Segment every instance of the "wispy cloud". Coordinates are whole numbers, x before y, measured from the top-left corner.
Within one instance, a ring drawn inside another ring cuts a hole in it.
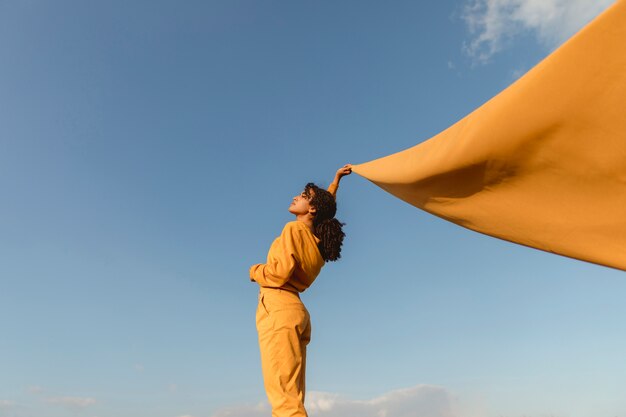
[[[10,417],[16,415],[15,412],[15,402],[10,400],[0,399],[0,417]]]
[[[307,393],[306,407],[311,417],[344,417],[348,416],[371,417],[413,417],[417,415],[424,417],[469,417],[471,413],[466,410],[461,410],[455,399],[445,388],[429,385],[419,385],[409,388],[392,391],[378,397],[366,400],[353,400],[334,393],[318,392]],[[268,415],[270,408],[266,403],[261,403],[254,406],[240,406],[220,410],[212,417],[260,417]]]
[[[85,409],[97,403],[96,399],[89,397],[55,395],[47,389],[39,386],[28,386],[27,392],[38,397],[43,402],[50,405],[65,407],[66,409],[77,410]]]
[[[67,396],[63,397],[51,397],[44,399],[47,403],[51,404],[64,406],[70,408],[76,408],[80,409],[88,407],[92,405],[96,404],[96,400],[92,398],[86,397],[70,397]]]
[[[540,42],[548,48],[554,48],[567,39],[607,7],[615,0],[470,0],[466,5],[463,12],[463,18],[467,25],[471,36],[470,40],[465,43],[464,50],[476,63],[485,63],[495,54],[505,48],[514,37],[523,33],[533,33]]]
[[[13,407],[16,404],[12,401],[8,400],[0,400],[0,410],[5,410]]]

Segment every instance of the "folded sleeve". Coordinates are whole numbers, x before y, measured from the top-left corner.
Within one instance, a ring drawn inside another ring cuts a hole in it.
[[[265,287],[280,287],[289,281],[298,263],[298,257],[297,248],[301,241],[301,237],[297,229],[292,223],[288,223],[284,228],[279,238],[273,243],[268,256],[267,263],[263,264],[255,264],[250,269],[250,279]]]

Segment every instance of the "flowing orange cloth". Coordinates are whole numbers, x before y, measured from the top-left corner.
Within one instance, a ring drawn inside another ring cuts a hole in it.
[[[467,228],[503,239],[543,250],[620,269],[626,270],[626,0],[619,0],[585,28],[511,86],[445,131],[414,147],[370,162],[353,166],[353,170],[395,196],[419,208]]]

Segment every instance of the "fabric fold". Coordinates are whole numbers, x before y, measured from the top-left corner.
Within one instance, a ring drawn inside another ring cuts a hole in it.
[[[428,140],[406,150],[362,164],[354,165],[352,170],[395,196],[421,209],[475,231],[542,250],[619,269],[626,270],[626,0],[618,0],[602,14],[512,85],[454,125]]]

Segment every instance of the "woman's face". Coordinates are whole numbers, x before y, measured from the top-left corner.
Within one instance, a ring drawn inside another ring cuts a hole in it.
[[[292,202],[289,208],[289,212],[295,215],[304,215],[310,212],[312,208],[310,201],[313,195],[307,195],[304,191],[301,194],[294,197]],[[312,191],[309,192],[312,193]]]

